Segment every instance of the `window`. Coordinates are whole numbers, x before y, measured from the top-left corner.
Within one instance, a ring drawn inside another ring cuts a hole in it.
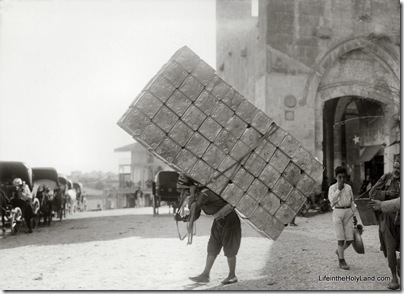
[[[251,0],[251,16],[256,17],[260,16],[259,15],[259,0]]]

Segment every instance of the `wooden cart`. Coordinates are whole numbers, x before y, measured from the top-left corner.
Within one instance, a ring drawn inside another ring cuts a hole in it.
[[[159,214],[159,208],[162,201],[166,202],[169,207],[169,212],[171,207],[173,208],[173,212],[174,214],[179,205],[179,200],[180,194],[177,190],[176,184],[178,177],[178,173],[175,171],[161,171],[156,174],[155,183],[153,183],[153,216]]]

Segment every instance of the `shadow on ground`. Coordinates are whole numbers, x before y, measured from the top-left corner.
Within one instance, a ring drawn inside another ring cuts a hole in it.
[[[156,216],[137,214],[128,215],[106,216],[82,218],[57,220],[52,222],[51,226],[41,226],[34,230],[33,234],[26,234],[27,228],[23,226],[18,234],[13,237],[8,230],[4,236],[0,235],[0,249],[14,248],[22,246],[43,245],[75,244],[79,243],[99,241],[106,241],[132,237],[147,238],[179,238],[178,231],[182,237],[186,234],[186,223],[182,222],[178,222],[178,230],[172,214],[161,214]],[[212,224],[213,218],[209,216],[201,215],[196,224],[196,236],[206,236],[210,234],[210,229]],[[257,236],[258,234],[252,229],[244,225],[243,236]]]

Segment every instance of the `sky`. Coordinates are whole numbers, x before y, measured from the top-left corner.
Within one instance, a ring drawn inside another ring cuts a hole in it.
[[[135,142],[133,138],[117,125],[118,120],[147,83],[178,49],[186,45],[215,69],[216,47],[215,0],[52,0],[0,0],[0,160],[22,161],[33,167],[55,167],[59,173],[69,174],[73,171],[111,171],[117,173],[119,160],[130,155],[113,152],[116,148]]]

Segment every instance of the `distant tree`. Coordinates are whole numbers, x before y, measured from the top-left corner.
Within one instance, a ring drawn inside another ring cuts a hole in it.
[[[99,181],[95,184],[95,188],[99,190],[103,190],[105,185],[104,184],[102,181]]]
[[[74,182],[80,182],[86,187],[97,189],[106,189],[111,188],[118,185],[119,178],[118,174],[111,172],[94,171],[82,173],[76,172],[72,173],[70,177]]]

